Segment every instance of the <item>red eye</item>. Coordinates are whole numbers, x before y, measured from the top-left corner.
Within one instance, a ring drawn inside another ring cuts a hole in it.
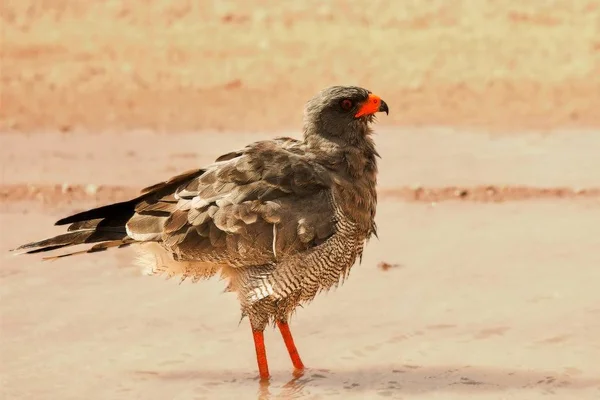
[[[348,111],[351,109],[352,109],[353,105],[352,101],[348,99],[343,99],[341,103],[341,106],[343,110]]]

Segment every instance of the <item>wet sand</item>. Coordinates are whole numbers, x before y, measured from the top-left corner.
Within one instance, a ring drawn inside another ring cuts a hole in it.
[[[13,399],[202,398],[413,398],[535,398],[594,399],[600,397],[600,293],[597,289],[600,276],[600,196],[561,198],[509,197],[488,203],[458,197],[438,202],[382,196],[377,218],[380,239],[369,242],[362,265],[355,266],[347,282],[338,290],[321,296],[295,315],[291,325],[308,370],[302,377],[294,378],[285,348],[276,330],[267,332],[267,349],[273,376],[270,386],[261,386],[257,380],[253,345],[247,321],[240,323],[236,297],[221,293],[225,283],[215,280],[194,284],[141,275],[131,264],[132,252],[128,249],[43,263],[36,257],[6,255],[7,248],[60,231],[51,224],[62,215],[108,200],[92,192],[70,203],[68,190],[56,199],[41,190],[36,197],[2,198],[0,220],[2,229],[0,286],[2,330],[0,373],[3,397]],[[600,162],[592,150],[598,147],[598,136],[592,132],[558,132],[551,135],[529,134],[487,137],[484,133],[471,134],[437,129],[405,130],[384,129],[375,137],[381,152],[381,193],[402,187],[497,186],[592,188],[600,179]],[[8,185],[45,184],[116,185],[132,192],[172,173],[209,161],[219,152],[265,136],[232,134],[182,134],[167,147],[168,135],[130,133],[81,136],[48,133],[43,135],[2,135],[3,182]],[[110,200],[120,200],[130,192],[115,192]],[[386,271],[378,267],[380,261],[394,265]]]

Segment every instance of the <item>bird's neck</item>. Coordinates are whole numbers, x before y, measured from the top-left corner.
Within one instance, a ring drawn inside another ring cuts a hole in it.
[[[363,179],[376,183],[377,169],[377,159],[379,155],[375,147],[375,143],[372,139],[372,130],[366,123],[360,125],[354,130],[354,134],[350,136],[344,136],[324,135],[312,126],[305,127],[304,136],[304,140],[309,149],[316,155],[318,160],[326,164],[331,163],[333,167],[339,171],[340,169],[347,174],[354,180]]]
[[[338,176],[336,192],[341,206],[352,220],[357,224],[367,237],[376,231],[374,219],[377,200],[376,186],[377,182],[377,162],[378,154],[371,136],[370,128],[366,127],[365,133],[355,137],[352,144],[337,137],[325,137],[321,135],[305,135],[305,142],[320,164],[333,171]]]

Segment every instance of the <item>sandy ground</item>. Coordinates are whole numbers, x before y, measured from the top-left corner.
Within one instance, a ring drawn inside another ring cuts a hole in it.
[[[227,1],[140,0],[92,2],[58,0],[2,2],[0,16],[0,398],[13,399],[323,399],[393,398],[398,399],[599,399],[600,391],[600,112],[600,0],[526,2],[519,0],[318,1],[280,2],[265,0]],[[129,249],[42,264],[37,257],[13,257],[6,250],[60,231],[51,224],[60,217],[87,207],[130,198],[141,188],[207,162],[250,141],[285,134],[297,136],[303,103],[317,90],[333,84],[357,84],[370,88],[390,105],[391,115],[380,118],[376,140],[381,154],[378,220],[380,239],[369,243],[363,260],[340,290],[319,297],[295,316],[291,326],[308,371],[295,379],[278,332],[267,332],[267,349],[273,378],[269,386],[258,384],[251,333],[246,320],[240,324],[235,296],[222,293],[224,282],[183,283],[141,276],[131,265],[132,255]]]
[[[313,93],[330,84],[357,84],[370,88],[392,106],[388,124],[474,126],[490,128],[552,128],[558,126],[598,126],[600,117],[600,0],[561,0],[525,2],[521,0],[415,0],[323,1],[286,2],[270,0],[220,1],[143,0],[91,2],[60,0],[22,0],[3,2],[1,17],[3,42],[0,51],[2,66],[1,131],[36,132],[47,130],[80,131],[148,128],[168,132],[202,129],[247,130],[295,128],[301,119],[298,111]]]
[[[193,284],[141,276],[131,265],[132,255],[128,249],[45,264],[34,257],[3,256],[0,280],[2,331],[0,372],[4,399],[31,399],[128,398],[160,399],[283,398],[520,398],[597,399],[600,395],[600,290],[599,195],[545,198],[505,196],[489,203],[462,197],[437,202],[393,196],[399,189],[419,187],[440,190],[449,185],[468,189],[483,184],[495,187],[552,188],[593,188],[600,179],[600,160],[596,154],[598,135],[588,132],[558,132],[548,136],[534,133],[496,137],[441,129],[381,129],[376,139],[382,154],[380,193],[384,193],[377,217],[381,238],[368,244],[363,264],[355,267],[346,285],[299,311],[292,323],[298,346],[309,368],[304,376],[294,380],[286,352],[277,332],[267,332],[267,346],[273,377],[270,387],[258,385],[252,340],[246,320],[238,325],[239,312],[235,296],[221,293],[224,284],[218,280]],[[139,133],[80,136],[48,133],[41,135],[6,134],[0,137],[5,185],[41,184],[35,196],[2,200],[2,253],[13,246],[60,231],[51,224],[65,214],[109,200],[119,200],[158,179],[213,159],[220,151],[260,137],[253,134],[184,134],[168,145],[169,135]],[[78,197],[62,187],[64,183],[85,189]],[[43,184],[60,186],[58,198],[44,189]],[[122,188],[103,198],[102,185]],[[386,270],[377,267],[381,261],[395,266]]]

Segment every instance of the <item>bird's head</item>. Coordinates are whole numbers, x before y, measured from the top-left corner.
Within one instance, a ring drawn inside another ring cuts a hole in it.
[[[354,86],[333,86],[323,90],[306,103],[304,117],[304,126],[305,136],[318,135],[328,138],[342,140],[349,143],[353,143],[372,132],[367,124],[374,121],[376,112],[390,113],[387,104],[378,96],[366,89]]]

